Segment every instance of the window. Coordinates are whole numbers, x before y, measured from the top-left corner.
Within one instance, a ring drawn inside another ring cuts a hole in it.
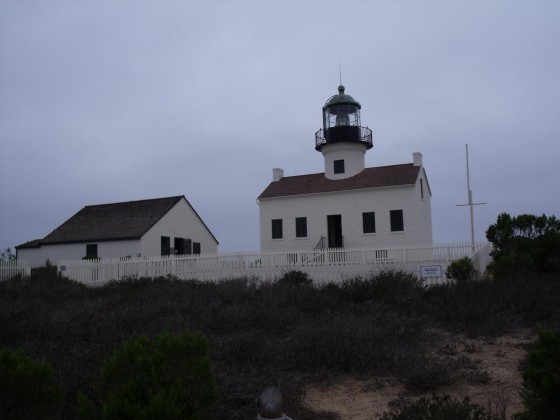
[[[183,255],[186,253],[185,250],[185,239],[181,238],[174,238],[174,253],[177,255]]]
[[[333,162],[334,168],[334,174],[340,174],[345,172],[344,161],[345,160],[336,160]]]
[[[301,237],[307,237],[307,221],[306,217],[299,217],[295,219],[296,227],[296,237],[300,238]]]
[[[86,258],[98,258],[98,244],[86,244]]]
[[[191,254],[191,242],[193,242],[189,239],[181,238],[174,238],[174,254],[177,255],[186,255]]]
[[[423,179],[420,179],[420,186],[421,198],[424,199],[423,181]]]
[[[363,233],[374,233],[376,232],[375,225],[375,212],[365,212],[362,214],[363,222]]]
[[[403,210],[391,210],[390,213],[390,217],[391,231],[394,232],[399,231],[403,231],[404,229],[403,216]]]
[[[161,236],[161,255],[164,256],[170,255],[170,238],[165,236]]]
[[[282,219],[272,219],[272,239],[279,239],[283,238],[282,223]]]
[[[201,253],[201,244],[197,242],[193,242],[192,245],[193,250],[193,254],[200,255]]]

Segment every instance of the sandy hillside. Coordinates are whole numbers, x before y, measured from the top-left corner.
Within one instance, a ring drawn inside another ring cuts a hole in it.
[[[438,388],[435,393],[444,393],[457,398],[470,397],[472,401],[491,408],[501,413],[505,410],[508,418],[514,413],[521,411],[523,407],[519,394],[521,383],[521,377],[519,371],[519,362],[525,356],[527,345],[537,338],[528,331],[520,331],[514,334],[492,339],[468,339],[463,336],[441,333],[436,351],[446,348],[458,355],[465,355],[479,367],[481,372],[487,372],[491,379],[485,384],[470,384],[465,381],[461,381],[455,385]],[[307,387],[304,403],[315,411],[331,412],[339,415],[341,419],[364,420],[376,419],[384,411],[390,409],[392,401],[414,397],[393,377],[361,379],[350,377],[340,377],[328,386],[317,384]],[[420,395],[430,396],[432,392]]]

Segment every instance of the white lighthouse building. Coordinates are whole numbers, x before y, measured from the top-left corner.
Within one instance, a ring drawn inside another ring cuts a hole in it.
[[[315,149],[323,154],[325,168],[324,172],[304,175],[285,176],[281,168],[273,168],[273,180],[258,197],[260,217],[260,251],[329,248],[385,247],[432,244],[431,191],[423,165],[421,152],[414,152],[410,163],[379,167],[365,168],[365,153],[373,147],[372,130],[361,125],[360,114],[361,104],[345,93],[345,86],[339,85],[338,94],[329,98],[323,107],[323,128],[315,133]]]

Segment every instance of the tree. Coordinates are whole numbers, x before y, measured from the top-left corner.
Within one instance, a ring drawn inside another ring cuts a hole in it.
[[[16,258],[16,257],[12,252],[10,247],[8,247],[1,251],[0,252],[0,260],[9,261],[15,260]]]
[[[538,216],[527,214],[511,217],[508,213],[503,213],[498,216],[496,223],[490,226],[486,232],[487,239],[492,243],[494,248],[492,252],[493,262],[489,268],[496,276],[516,271],[528,271],[551,272],[560,271],[560,221],[554,216]]]

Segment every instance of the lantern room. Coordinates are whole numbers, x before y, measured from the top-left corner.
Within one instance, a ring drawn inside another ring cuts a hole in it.
[[[323,107],[323,128],[316,132],[316,150],[320,151],[323,146],[330,143],[349,142],[356,142],[363,143],[368,150],[373,146],[372,141],[372,133],[369,128],[361,126],[360,113],[361,105],[349,95],[345,94],[345,87],[341,84],[338,88],[338,94],[329,98]]]

